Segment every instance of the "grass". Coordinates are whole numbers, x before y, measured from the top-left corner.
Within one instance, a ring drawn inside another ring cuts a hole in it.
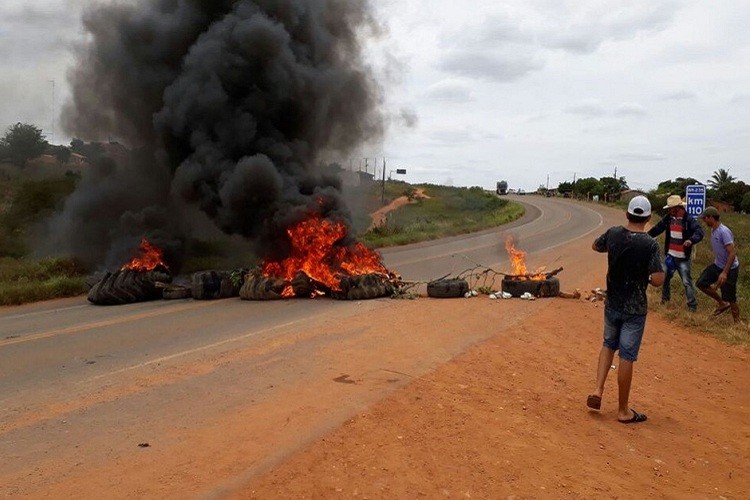
[[[525,213],[522,206],[500,198],[479,188],[461,188],[431,185],[420,185],[414,187],[423,189],[424,193],[428,198],[417,199],[416,202],[403,206],[388,214],[385,224],[368,231],[362,235],[362,240],[367,244],[374,247],[384,247],[406,244],[449,236],[468,233],[501,225],[517,219]]]
[[[16,305],[31,302],[79,295],[86,292],[85,277],[85,271],[71,258],[20,259],[5,257],[0,259],[0,305]]]
[[[750,215],[736,214],[722,214],[721,221],[732,230],[741,266],[737,289],[738,301],[741,312],[742,324],[734,324],[729,311],[718,317],[710,315],[717,304],[700,291],[696,291],[699,304],[697,313],[688,313],[684,289],[678,274],[671,280],[671,301],[667,304],[661,305],[661,291],[649,286],[649,297],[650,309],[658,312],[670,320],[682,325],[691,330],[704,332],[729,344],[750,347],[750,328],[748,324],[750,317],[750,264]],[[713,262],[713,256],[710,244],[710,230],[703,225],[705,232],[704,240],[696,246],[693,252],[692,275],[694,282],[706,266]],[[657,239],[663,244],[662,236]]]

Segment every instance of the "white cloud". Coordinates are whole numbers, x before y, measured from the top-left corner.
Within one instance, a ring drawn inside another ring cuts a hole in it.
[[[521,54],[511,54],[487,51],[454,51],[445,55],[439,66],[442,70],[462,76],[501,82],[512,82],[520,79],[532,72],[540,70],[543,66],[542,62],[536,58],[525,56]]]
[[[428,98],[440,101],[459,103],[467,103],[474,100],[473,91],[469,84],[458,80],[446,79],[438,82],[430,86],[425,93]]]
[[[646,108],[642,105],[638,103],[623,103],[618,105],[614,111],[614,114],[620,116],[643,116],[647,114]]]
[[[601,102],[597,100],[586,100],[565,108],[565,111],[570,114],[579,115],[587,117],[598,117],[606,115],[607,111]]]

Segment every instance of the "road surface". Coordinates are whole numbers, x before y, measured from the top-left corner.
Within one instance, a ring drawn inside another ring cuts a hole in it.
[[[495,333],[491,330],[470,332],[452,331],[428,340],[393,334],[401,326],[435,309],[440,301],[370,301],[296,300],[272,302],[246,302],[234,299],[211,302],[163,301],[116,307],[95,307],[82,297],[0,310],[0,452],[5,465],[0,472],[0,496],[17,494],[40,495],[179,496],[183,494],[218,496],[231,492],[299,448],[341,424],[357,412]],[[382,251],[386,265],[408,280],[423,281],[462,271],[478,263],[507,271],[504,238],[511,233],[532,264],[536,255],[554,255],[550,250],[600,229],[603,218],[589,206],[563,200],[526,196],[515,198],[526,205],[527,214],[516,223],[479,233]],[[537,263],[555,267],[564,264],[553,260]]]

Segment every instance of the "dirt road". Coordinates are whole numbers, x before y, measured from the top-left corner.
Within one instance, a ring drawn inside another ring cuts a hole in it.
[[[118,379],[81,379],[67,390],[87,397],[59,403],[56,407],[20,408],[5,400],[0,409],[15,408],[0,427],[0,445],[7,463],[0,471],[0,495],[66,498],[180,498],[195,496],[247,498],[363,498],[644,497],[747,498],[750,494],[750,398],[744,389],[750,374],[748,353],[650,317],[633,387],[632,406],[649,415],[647,423],[629,426],[616,423],[614,377],[610,377],[601,414],[587,412],[584,398],[593,387],[596,358],[600,345],[602,304],[562,299],[493,301],[479,296],[475,299],[378,301],[342,306],[338,315],[312,316],[277,331],[263,333],[257,343],[228,351],[199,351],[186,364],[165,358],[118,375]],[[590,251],[590,236],[534,255],[536,262],[564,262],[563,289],[603,287],[606,258]],[[620,214],[610,212],[606,222],[619,220]],[[285,383],[298,378],[306,384]]]

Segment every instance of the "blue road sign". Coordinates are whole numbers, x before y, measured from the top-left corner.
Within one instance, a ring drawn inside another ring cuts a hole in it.
[[[693,216],[700,216],[705,209],[706,203],[706,186],[702,185],[690,185],[686,187],[686,209],[687,213]]]

